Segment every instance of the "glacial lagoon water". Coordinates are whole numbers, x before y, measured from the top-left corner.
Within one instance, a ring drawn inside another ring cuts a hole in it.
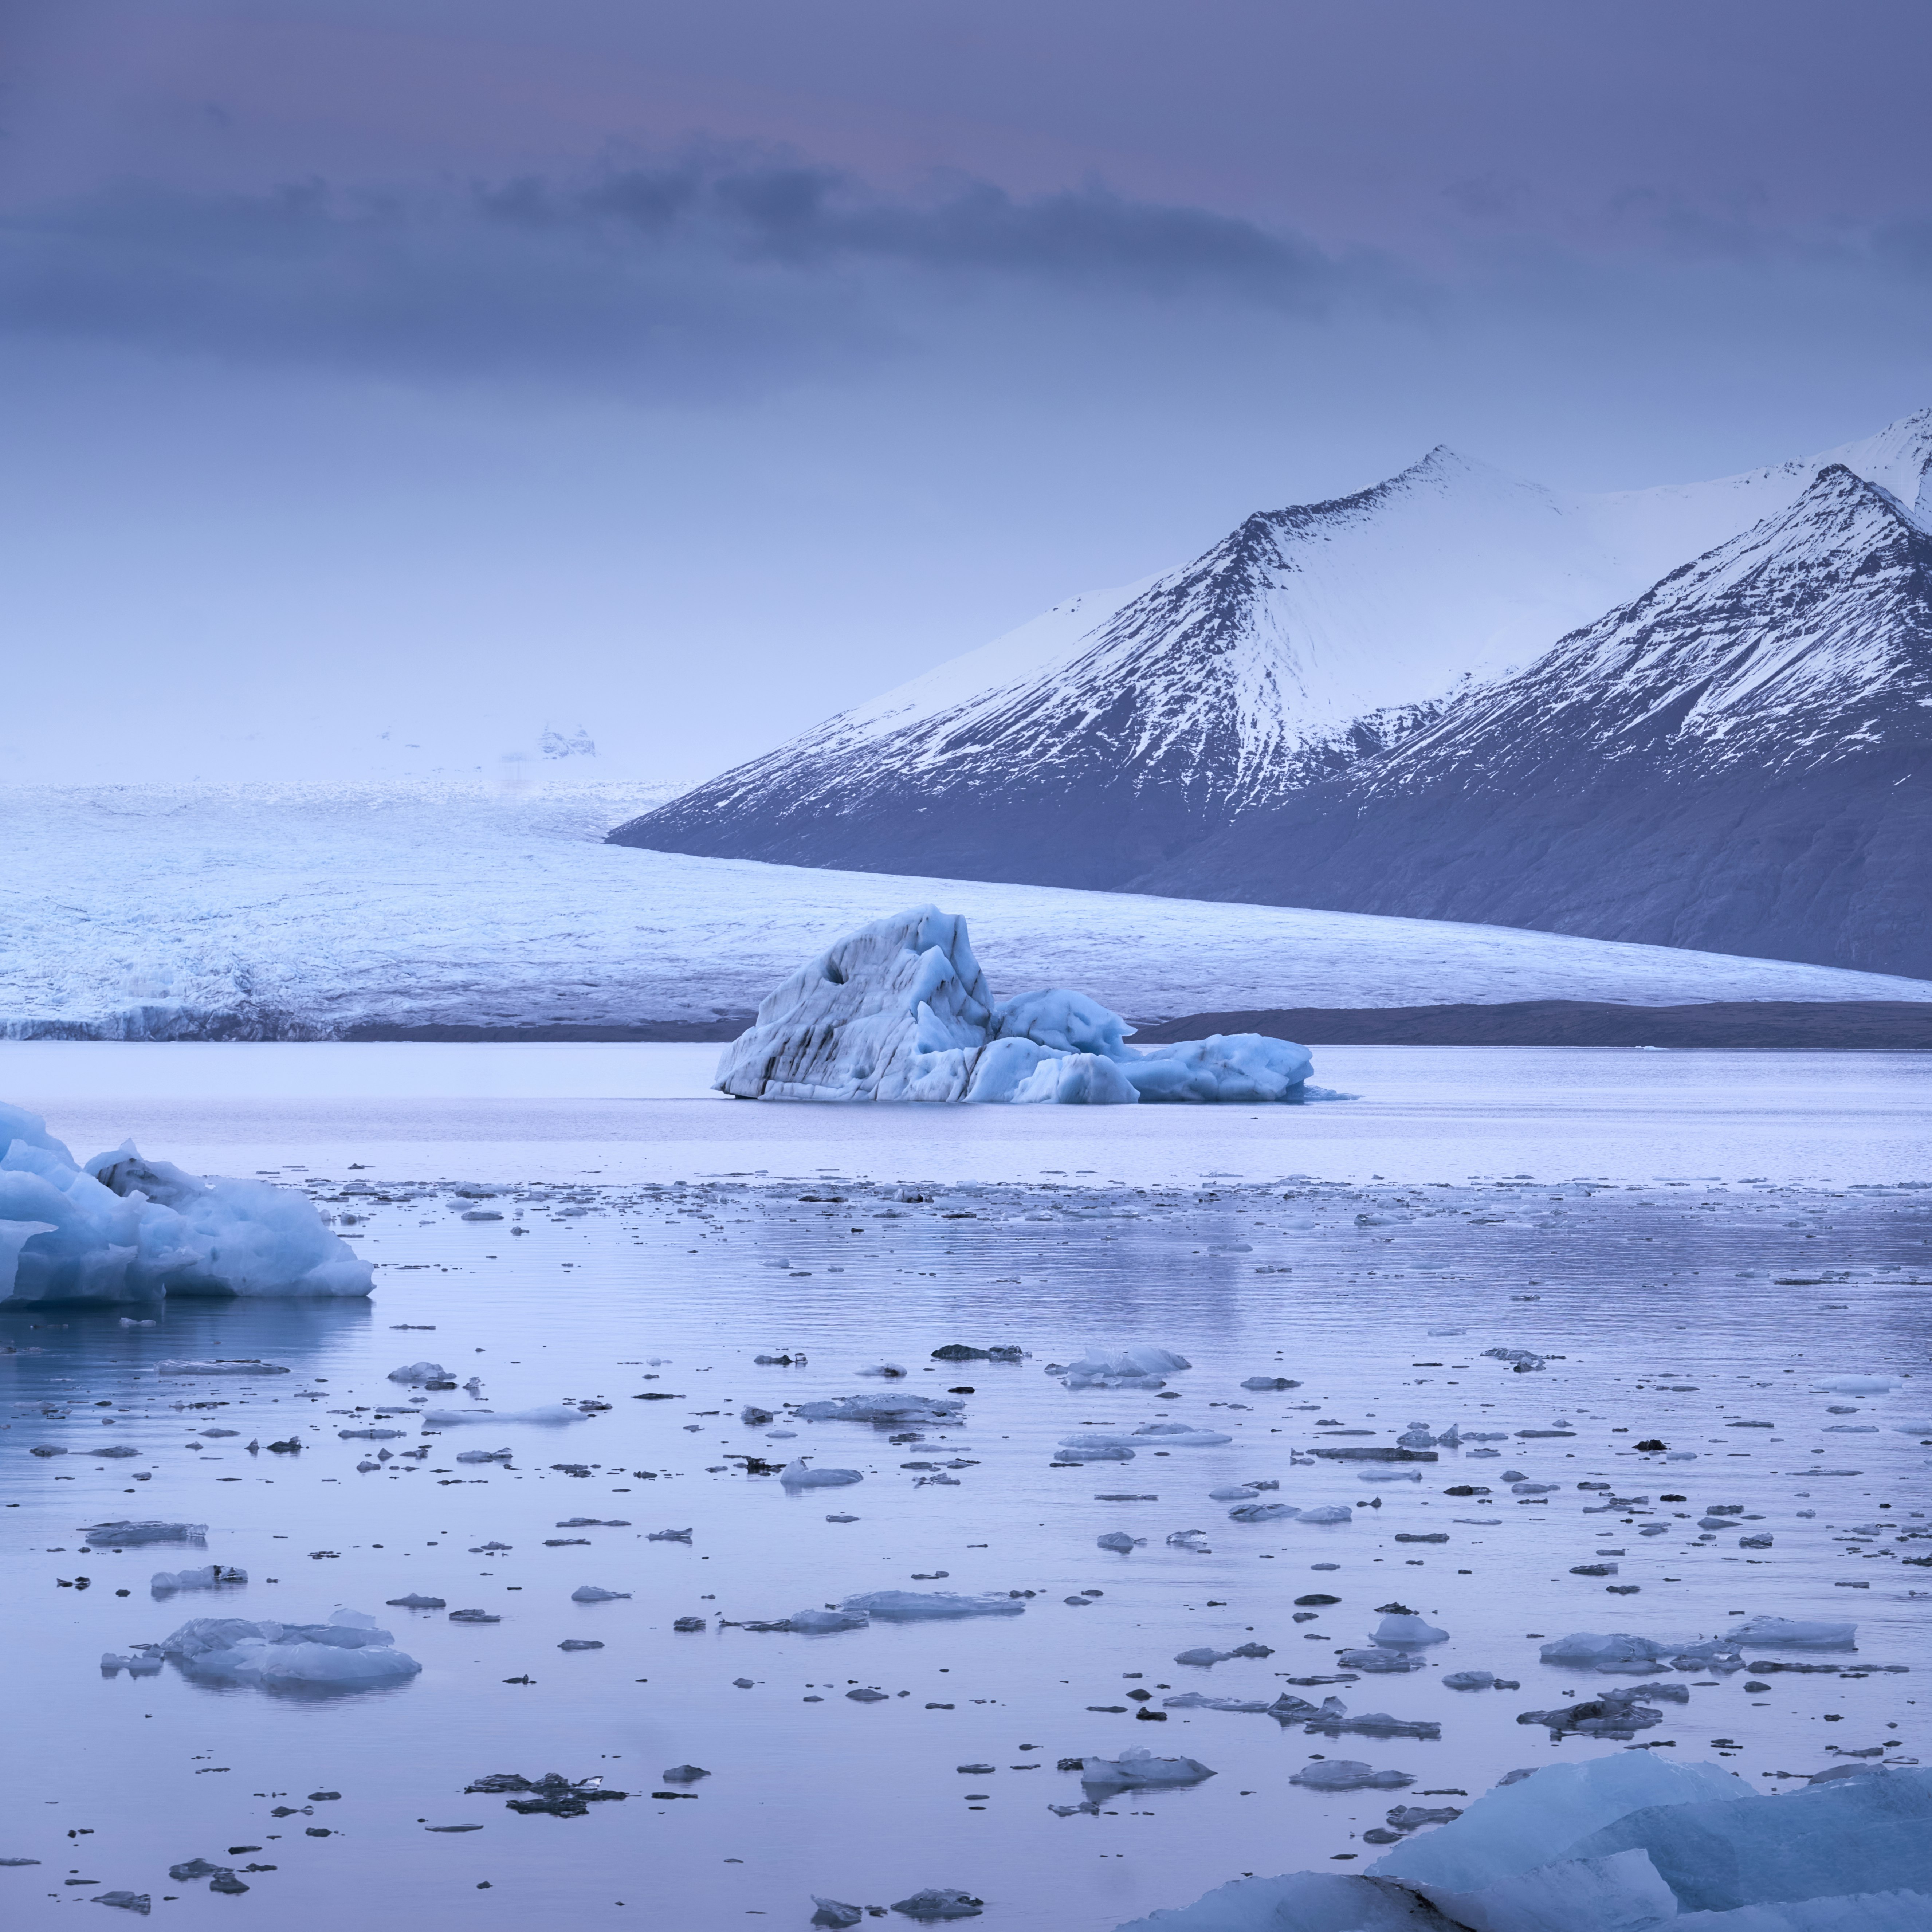
[[[1411,1097],[1240,1118],[1174,1111],[1163,1172],[1153,1110],[1036,1110],[998,1138],[969,1110],[777,1108],[658,1098],[699,1126],[610,1127],[622,1096],[358,1094],[160,1093],[147,1070],[11,1084],[87,1155],[133,1127],[146,1152],[308,1185],[379,1268],[367,1306],[169,1304],[143,1328],[110,1311],[9,1317],[0,1360],[0,1597],[16,1648],[10,1800],[0,1836],[5,1922],[37,1926],[97,1891],[130,1890],[185,1924],[269,1908],[290,1926],[463,1922],[806,1925],[813,1893],[883,1906],[931,1886],[982,1898],[987,1927],[1099,1932],[1244,1873],[1360,1869],[1390,1804],[1455,1806],[1514,1768],[1645,1745],[1776,1790],[1861,1752],[1924,1760],[1932,1596],[1932,1194],[1909,1184],[1916,1061],[1872,1055],[1573,1056],[1544,1096],[1562,1160],[1502,1163],[1482,1083],[1441,1054],[1382,1062]],[[1746,1652],[1837,1670],[1676,1673],[1690,1695],[1636,1740],[1553,1742],[1516,1715],[1630,1682],[1538,1662],[1541,1640],[1592,1630],[1689,1641],[1759,1615],[1856,1620],[1856,1652]],[[99,1669],[198,1615],[320,1621],[339,1605],[374,1613],[423,1670],[398,1688],[322,1697]],[[802,1635],[738,1628],[877,1590],[1029,1592],[1021,1616]],[[1163,1706],[1184,1693],[1268,1700],[1299,1679],[1302,1696],[1440,1724],[1438,1739],[1315,1736],[1264,1716]],[[608,1402],[574,1424],[479,1424],[424,1434],[389,1370],[426,1358],[482,1387],[428,1396],[464,1408]],[[1216,1772],[1190,1790],[1104,1796],[1097,1814],[1056,1815],[1084,1786],[1058,1763],[1143,1744]],[[787,1406],[880,1390],[964,1394],[958,1424],[914,1430],[787,1420]],[[1162,1390],[1068,1390],[1046,1369],[1094,1347],[1144,1340],[1188,1357]],[[520,1815],[468,1786],[488,1773],[555,1772],[631,1793],[573,1817]],[[1415,1672],[1360,1676],[1337,1663],[1399,1601],[1450,1634]],[[1228,1444],[1064,1466],[1062,1437],[1174,1420],[1229,1435]],[[1810,1089],[1837,1111],[1783,1168],[1756,1163],[1750,1104]],[[1372,1482],[1316,1448],[1392,1443],[1414,1421],[1465,1433],[1410,1481]],[[1259,1479],[1293,1505],[1346,1504],[1346,1523],[1234,1523],[1210,1490]],[[1371,1157],[1431,1132],[1433,1167],[1291,1180],[1354,1161],[1378,1103],[1398,1114]],[[1324,1794],[1289,1781],[1318,1756],[1413,1773],[1406,1789]],[[136,1517],[207,1524],[206,1549],[88,1544],[86,1526]],[[247,1570],[246,1586],[154,1600],[152,1574],[212,1561]],[[802,1454],[864,1480],[791,1494],[758,1467]],[[260,1357],[291,1372],[264,1379],[160,1376],[160,1361]],[[1652,1148],[1697,1143],[1704,1159],[1647,1165],[1630,1082],[1648,1082]],[[197,1858],[241,1870],[250,1892],[223,1897],[167,1868]],[[933,1360],[952,1342],[1028,1351],[1018,1363]],[[1520,1681],[1520,1691],[1451,1691],[1441,1678],[1476,1669]],[[1178,1652],[1255,1643],[1271,1656],[1188,1667]],[[1370,1079],[1330,1052],[1316,1076],[1369,1092]],[[1846,1373],[1895,1381],[1880,1395],[1820,1390]],[[1585,1138],[1590,1066],[1601,1067],[1597,1140]],[[1546,1366],[1520,1373],[1490,1348],[1534,1349]],[[458,1462],[459,1450],[505,1448],[508,1466]],[[1508,1134],[1535,1140],[1523,1096]]]

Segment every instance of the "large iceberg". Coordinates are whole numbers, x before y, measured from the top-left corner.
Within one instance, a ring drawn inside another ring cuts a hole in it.
[[[1312,1873],[1235,1881],[1183,1909],[1158,1910],[1122,1932],[1411,1932],[1452,1925],[1480,1932],[1635,1932],[1649,1928],[1751,1932],[1912,1932],[1932,1920],[1932,1768],[1864,1769],[1779,1797],[1755,1792],[1716,1765],[1672,1766],[1642,1752],[1518,1773],[1441,1828],[1403,1842],[1359,1876]]]
[[[146,1161],[130,1143],[81,1167],[37,1116],[0,1103],[0,1307],[64,1304],[116,1304],[151,1301],[165,1296],[368,1296],[372,1287],[372,1268],[326,1227],[303,1195],[256,1180],[196,1178],[165,1162]]]
[[[1258,1035],[1213,1036],[1204,1040],[1137,1051],[1124,1043],[1132,1028],[1084,993],[1052,989],[994,1001],[970,946],[964,918],[926,905],[870,924],[845,936],[800,969],[760,1004],[754,1024],[724,1051],[715,1086],[744,1099],[1082,1104],[1300,1102],[1312,1062],[1307,1049]]]

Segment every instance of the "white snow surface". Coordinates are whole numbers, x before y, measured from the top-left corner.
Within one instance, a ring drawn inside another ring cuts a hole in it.
[[[1932,517],[1932,409],[1899,420],[1874,435],[1813,456],[1714,481],[1594,495],[1557,492],[1438,446],[1399,475],[1348,497],[1256,513],[1198,557],[1131,584],[1070,598],[1008,634],[818,725],[721,781],[720,796],[752,797],[768,786],[800,797],[836,798],[886,768],[909,775],[968,769],[984,776],[1074,756],[1098,728],[1122,765],[1165,768],[1174,782],[1224,787],[1231,801],[1264,800],[1281,788],[1304,754],[1333,743],[1352,720],[1376,718],[1398,732],[1404,712],[1508,676],[1694,560],[1792,508],[1822,470],[1837,464],[1888,492],[1908,514]]]
[[[643,1024],[748,1012],[774,985],[841,932],[920,900],[943,900],[986,934],[987,979],[996,998],[1028,986],[1074,985],[1138,1022],[1193,1012],[1288,1006],[1365,1007],[1562,998],[1652,1004],[1744,1000],[1932,1000],[1932,981],[1486,926],[1050,888],[826,871],[632,850],[602,844],[606,829],[657,801],[651,789],[598,787],[524,793],[428,786],[0,789],[0,836],[10,856],[0,887],[0,1036],[338,1038],[358,1024]]]

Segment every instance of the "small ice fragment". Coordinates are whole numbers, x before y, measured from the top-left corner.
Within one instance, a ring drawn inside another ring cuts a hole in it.
[[[802,1456],[780,1471],[781,1484],[788,1490],[843,1486],[863,1480],[862,1473],[855,1470],[830,1468],[812,1468],[807,1466],[807,1459]]]
[[[579,1587],[572,1593],[571,1600],[580,1603],[592,1603],[629,1598],[632,1593],[616,1592],[598,1586],[586,1585]]]
[[[1081,1777],[1083,1785],[1112,1789],[1132,1789],[1191,1786],[1216,1774],[1210,1768],[1188,1756],[1157,1757],[1145,1748],[1130,1748],[1114,1760],[1090,1756],[1083,1760]]]
[[[1378,1772],[1364,1762],[1348,1760],[1325,1760],[1310,1764],[1290,1778],[1289,1782],[1319,1791],[1336,1792],[1365,1789],[1396,1789],[1414,1783],[1414,1774],[1391,1770]]]
[[[1024,1602],[1010,1596],[968,1596],[952,1592],[913,1592],[886,1589],[850,1597],[842,1600],[842,1608],[887,1622],[907,1622],[984,1616],[1018,1616],[1024,1611]]]

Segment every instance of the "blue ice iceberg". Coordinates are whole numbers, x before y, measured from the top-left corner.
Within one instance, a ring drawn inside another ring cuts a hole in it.
[[[1778,1797],[1760,1793],[1714,1764],[1672,1766],[1646,1753],[1548,1766],[1490,1791],[1455,1821],[1401,1844],[1359,1876],[1312,1873],[1235,1881],[1183,1909],[1159,1910],[1119,1932],[1414,1932],[1450,1924],[1491,1932],[1915,1932],[1932,1922],[1932,1768],[1867,1769]]]
[[[801,968],[761,1004],[754,1024],[724,1051],[714,1085],[734,1097],[833,1101],[914,1101],[1077,1104],[1301,1102],[1312,1061],[1305,1047],[1258,1035],[1233,1035],[1137,1051],[1125,1043],[1132,1028],[1082,992],[1051,989],[994,1001],[971,950],[964,917],[925,905],[850,932]]]
[[[124,1304],[174,1297],[364,1297],[371,1292],[372,1269],[326,1227],[303,1195],[259,1180],[194,1177],[165,1162],[145,1161],[130,1143],[81,1167],[37,1116],[0,1103],[0,1307],[64,1304]]]

